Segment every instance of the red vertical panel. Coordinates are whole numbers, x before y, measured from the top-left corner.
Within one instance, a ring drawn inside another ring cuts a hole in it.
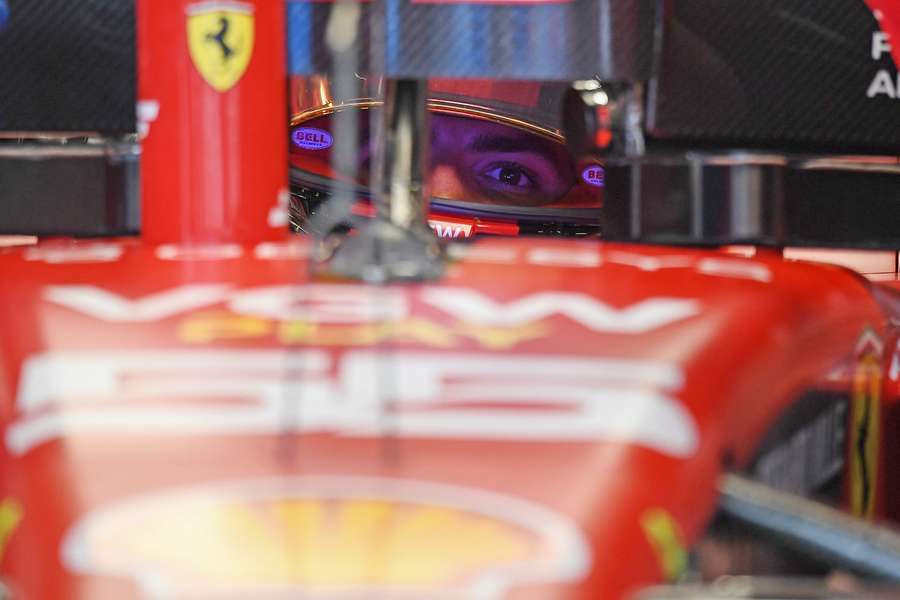
[[[138,0],[139,78],[139,120],[143,134],[142,181],[142,227],[144,238],[151,242],[209,243],[214,242],[252,242],[285,236],[283,203],[286,199],[287,176],[284,3],[276,0],[209,1],[185,0]],[[245,72],[228,89],[204,72],[189,52],[188,19],[197,14],[208,18],[194,35],[195,45],[208,52],[209,63],[215,70],[218,51],[235,53],[228,58],[244,60],[240,53],[251,51]],[[224,45],[215,39],[223,16],[231,26]],[[248,15],[252,20],[252,34],[248,36]]]

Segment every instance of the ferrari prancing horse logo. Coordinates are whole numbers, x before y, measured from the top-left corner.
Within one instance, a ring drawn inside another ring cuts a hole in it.
[[[225,92],[232,88],[241,78],[246,70],[253,52],[254,38],[254,5],[247,3],[228,0],[203,1],[187,7],[187,35],[190,55],[197,70],[210,85],[219,92]]]

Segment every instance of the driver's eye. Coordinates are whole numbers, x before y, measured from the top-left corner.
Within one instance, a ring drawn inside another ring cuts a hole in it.
[[[519,167],[506,165],[498,167],[488,170],[485,174],[486,176],[496,180],[505,185],[518,188],[532,187],[534,183],[530,177]]]

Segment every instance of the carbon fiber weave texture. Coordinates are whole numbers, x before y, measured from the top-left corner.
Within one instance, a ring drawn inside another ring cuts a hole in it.
[[[9,0],[10,18],[6,29],[0,32],[0,131],[98,131],[112,133],[132,132],[135,128],[135,45],[134,0]]]
[[[569,2],[530,5],[514,4],[422,3],[409,0],[378,0],[363,5],[355,48],[361,69],[368,73],[411,78],[442,77],[486,77],[504,79],[570,80],[598,75],[609,78],[626,79],[646,78],[649,72],[656,0],[573,0]],[[326,26],[334,5],[294,0],[288,4],[290,66],[293,74],[327,73],[330,65],[325,39]]]
[[[883,93],[867,98],[867,93],[877,72],[885,69],[896,83],[896,70],[887,52],[876,61],[871,54],[873,33],[878,31],[877,21],[862,0],[693,0],[669,2],[654,98],[651,94],[649,131],[656,137],[682,142],[774,147],[799,150],[895,152],[900,146],[900,100]]]

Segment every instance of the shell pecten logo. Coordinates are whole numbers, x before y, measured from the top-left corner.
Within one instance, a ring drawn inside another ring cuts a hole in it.
[[[320,477],[245,481],[190,489],[129,501],[92,513],[71,530],[62,553],[70,570],[88,574],[133,577],[148,598],[232,597],[237,592],[246,592],[256,598],[295,593],[326,597],[337,594],[399,594],[405,597],[502,598],[506,590],[519,584],[574,581],[584,575],[590,562],[586,543],[573,525],[559,515],[522,500],[466,488],[430,483],[380,479]]]

